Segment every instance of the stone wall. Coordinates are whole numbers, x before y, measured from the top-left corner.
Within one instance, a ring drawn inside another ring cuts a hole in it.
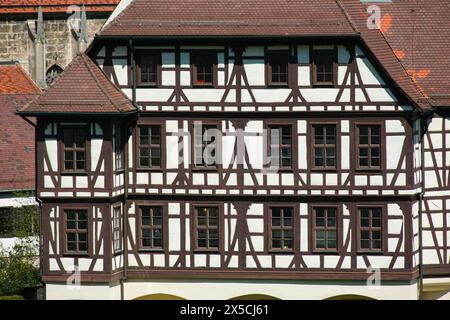
[[[0,16],[0,61],[6,61],[15,60],[19,61],[22,65],[30,74],[33,79],[36,80],[35,69],[35,57],[33,37],[28,28],[28,23],[35,32],[35,20],[18,19],[14,20],[11,19],[7,20]],[[79,48],[78,43],[74,35],[67,22],[67,18],[54,19],[46,18],[44,13],[44,26],[46,39],[45,56],[46,70],[55,64],[64,69],[76,54]],[[88,18],[87,23],[88,28],[89,42],[91,42],[96,34],[105,22],[107,18]]]

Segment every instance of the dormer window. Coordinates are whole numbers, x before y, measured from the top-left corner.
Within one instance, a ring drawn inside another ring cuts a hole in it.
[[[336,71],[335,73],[336,58],[336,54],[334,49],[314,49],[312,55],[313,53],[313,84],[319,86],[334,86],[336,81],[335,82]]]
[[[288,85],[288,73],[289,55],[289,51],[285,50],[268,51],[268,85],[277,86],[284,86]]]
[[[193,53],[191,55],[193,67],[193,82],[194,86],[214,86],[216,76],[215,75],[216,64],[217,56],[215,53]]]

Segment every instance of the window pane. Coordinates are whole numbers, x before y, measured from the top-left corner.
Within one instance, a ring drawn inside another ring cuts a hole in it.
[[[78,224],[78,229],[84,230],[82,229],[87,229],[87,222],[85,221],[79,221]]]
[[[207,246],[207,242],[206,238],[199,238],[197,241],[197,246],[200,248],[206,248]]]
[[[156,248],[161,248],[163,247],[162,243],[162,239],[160,238],[156,238],[154,239],[153,240],[153,246]]]
[[[273,238],[272,241],[272,247],[275,248],[280,248],[282,247],[282,243],[281,239],[277,238],[278,239]]]
[[[80,252],[86,252],[87,250],[87,243],[85,242],[80,242],[78,248]]]
[[[77,249],[76,242],[68,242],[67,245],[67,251],[77,251]]]
[[[210,210],[209,215],[209,226],[218,226],[218,212],[215,210]]]
[[[76,229],[76,222],[72,220],[68,220],[67,223],[67,229]]]
[[[74,233],[67,233],[67,240],[68,242],[72,242],[76,241],[76,234]]]
[[[85,233],[79,233],[78,236],[78,241],[82,242],[86,242],[87,240],[87,234]]]

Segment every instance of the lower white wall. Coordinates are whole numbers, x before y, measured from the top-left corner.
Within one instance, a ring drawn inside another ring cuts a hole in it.
[[[75,286],[68,286],[65,284],[46,284],[46,300],[121,300],[120,291],[120,285],[110,287],[109,285],[84,285],[79,287]]]
[[[335,281],[274,281],[196,280],[177,281],[165,280],[154,280],[150,281],[144,281],[128,282],[124,284],[125,299],[129,300],[152,294],[161,294],[174,295],[189,300],[226,300],[246,295],[267,295],[284,300],[320,300],[343,295],[359,295],[382,300],[391,300],[395,299],[406,300],[412,300],[417,299],[417,284],[404,282],[385,283],[378,287],[368,287],[365,282]],[[120,300],[120,284],[113,287],[105,285],[84,285],[79,288],[69,287],[63,284],[46,284],[46,296],[48,300],[64,299],[69,300]]]

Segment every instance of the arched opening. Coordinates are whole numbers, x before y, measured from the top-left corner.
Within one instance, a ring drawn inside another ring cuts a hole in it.
[[[59,65],[55,64],[48,69],[46,73],[46,80],[47,86],[49,86],[55,82],[63,71],[63,70]]]
[[[161,294],[157,293],[159,294],[152,294],[143,296],[133,299],[134,300],[187,300],[183,298],[175,295],[165,294]]]
[[[269,295],[259,294],[249,294],[251,295],[246,295],[235,297],[228,300],[282,300],[280,299]]]
[[[359,295],[352,295],[348,294],[350,295],[342,295],[331,297],[324,300],[377,300],[375,299],[370,297]]]

